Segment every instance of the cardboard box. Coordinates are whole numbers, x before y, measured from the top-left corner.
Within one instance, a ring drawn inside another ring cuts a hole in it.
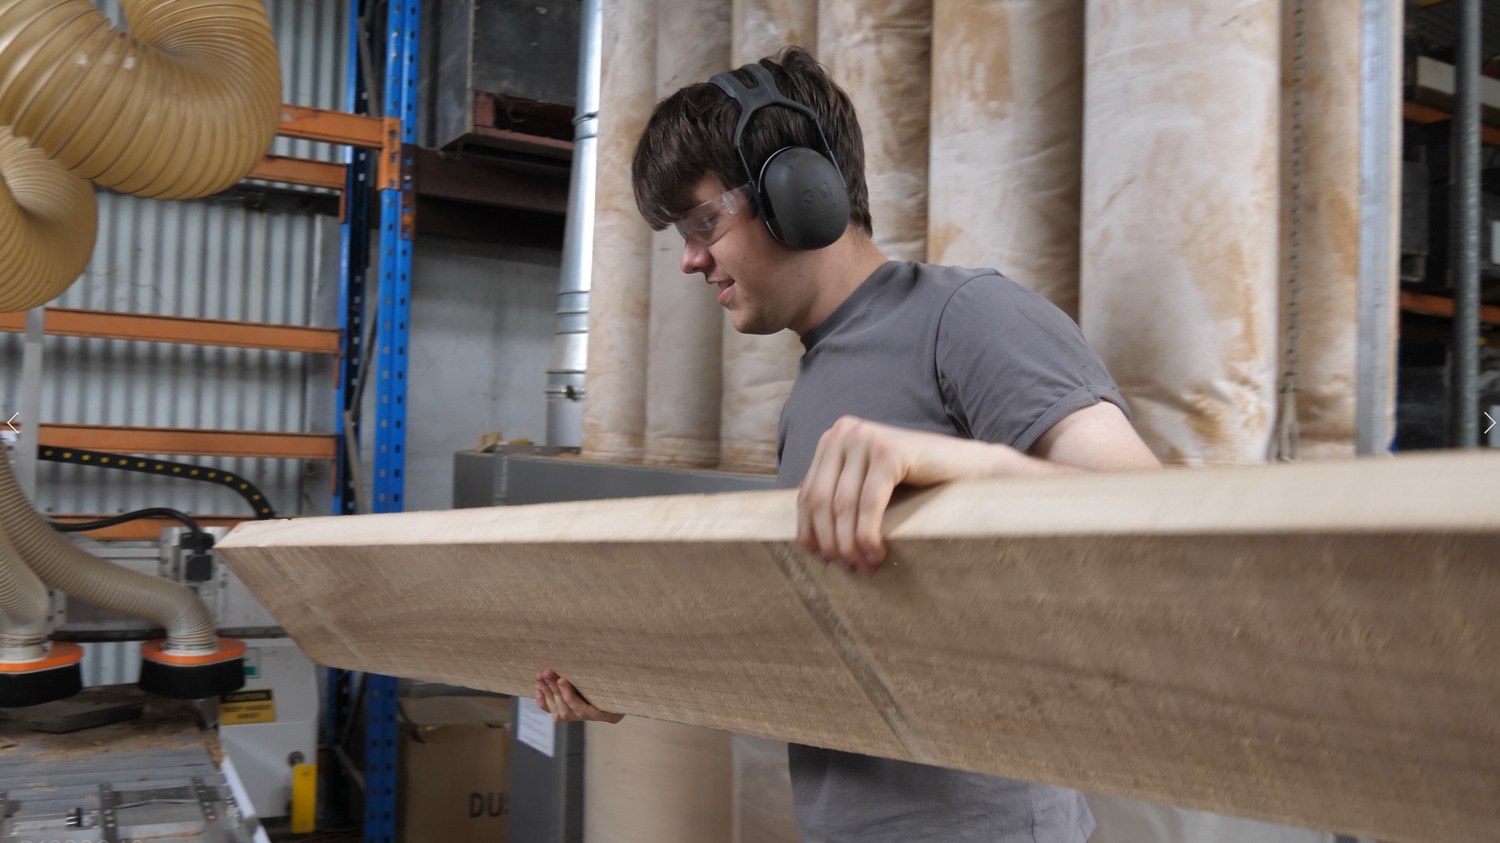
[[[401,731],[398,780],[399,796],[398,826],[403,843],[505,843],[509,806],[508,787],[512,700],[508,698],[463,696],[404,699],[400,702]]]

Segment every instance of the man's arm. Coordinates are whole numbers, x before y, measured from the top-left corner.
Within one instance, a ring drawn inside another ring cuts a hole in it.
[[[823,435],[798,495],[798,537],[803,546],[850,570],[875,571],[887,552],[879,529],[893,490],[899,485],[927,486],[959,479],[1034,476],[1084,470],[1096,471],[1159,468],[1159,462],[1140,439],[1121,410],[1113,404],[1102,401],[1069,414],[1040,436],[1027,455],[1005,445],[897,428],[845,416]]]

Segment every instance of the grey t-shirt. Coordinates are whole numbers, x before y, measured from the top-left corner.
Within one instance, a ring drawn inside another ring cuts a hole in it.
[[[802,340],[806,349],[795,385],[782,411],[778,439],[778,486],[792,488],[804,478],[822,433],[844,414],[906,428],[1007,444],[1024,452],[1060,418],[1105,399],[1128,411],[1111,377],[1071,319],[1042,297],[989,270],[890,262],[880,268]],[[790,761],[797,818],[804,843],[907,843],[920,840],[953,843],[1082,843],[1095,825],[1082,795],[1073,790],[793,744]]]

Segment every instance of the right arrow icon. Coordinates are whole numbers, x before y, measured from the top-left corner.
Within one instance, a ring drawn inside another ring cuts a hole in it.
[[[1489,423],[1489,424],[1484,431],[1485,434],[1489,434],[1490,430],[1494,428],[1496,422],[1487,412],[1483,414]]]

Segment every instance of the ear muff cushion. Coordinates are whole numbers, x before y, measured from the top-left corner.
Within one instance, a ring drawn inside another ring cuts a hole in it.
[[[807,250],[823,248],[837,241],[848,227],[849,213],[847,191],[836,167],[823,155],[805,147],[788,147],[773,154],[762,167],[761,192],[768,206],[768,225],[781,242],[790,248]]]

